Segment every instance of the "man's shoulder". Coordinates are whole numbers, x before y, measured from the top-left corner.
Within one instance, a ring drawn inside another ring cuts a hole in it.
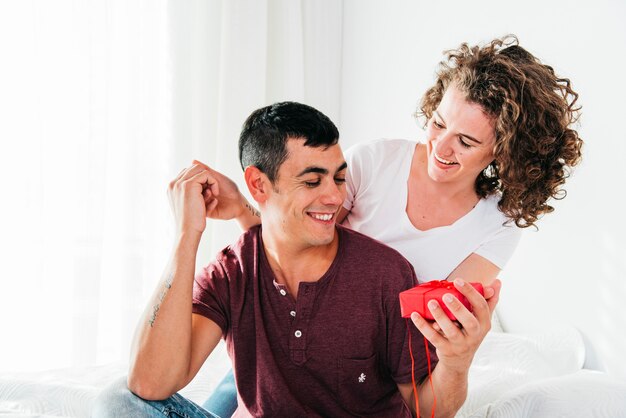
[[[242,233],[236,240],[222,249],[219,254],[235,254],[240,253],[244,251],[248,251],[256,246],[260,232],[261,225],[259,224]]]
[[[260,231],[260,224],[251,228],[247,231],[243,233],[232,243],[221,249],[210,264],[216,264],[220,265],[227,271],[234,268],[239,270],[250,260],[254,260],[255,258],[258,247],[258,242]]]
[[[344,239],[345,250],[352,255],[356,255],[365,260],[378,263],[382,260],[386,260],[388,264],[396,264],[403,267],[408,267],[412,269],[410,262],[401,254],[396,250],[392,248],[380,241],[344,226],[338,224],[337,227],[340,232],[340,239]]]
[[[398,293],[415,285],[417,281],[413,267],[407,259],[394,249],[379,241],[343,226],[338,226],[343,244],[341,260],[341,273],[344,279],[359,288],[361,292],[373,291],[377,294],[382,291],[385,297],[397,298]]]

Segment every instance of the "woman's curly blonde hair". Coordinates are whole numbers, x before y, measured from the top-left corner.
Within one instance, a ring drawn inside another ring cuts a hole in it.
[[[567,193],[561,188],[569,174],[571,168],[580,162],[582,142],[576,130],[569,127],[578,119],[580,107],[576,105],[578,94],[573,90],[569,79],[557,77],[552,67],[544,64],[518,44],[518,39],[513,35],[508,35],[483,47],[473,46],[463,43],[458,49],[445,52],[447,58],[440,63],[436,84],[424,94],[417,116],[425,116],[426,124],[439,104],[448,86],[453,84],[465,93],[468,102],[479,104],[488,115],[494,118],[496,138],[494,150],[494,161],[476,178],[475,189],[480,198],[500,192],[499,209],[519,227],[533,226],[540,216],[555,209],[548,204],[549,198],[562,199]]]

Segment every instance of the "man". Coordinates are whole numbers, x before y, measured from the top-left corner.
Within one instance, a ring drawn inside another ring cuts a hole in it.
[[[214,416],[174,393],[190,382],[222,337],[226,340],[237,383],[240,404],[234,416],[309,417],[409,417],[415,409],[408,333],[412,334],[416,359],[414,371],[421,414],[429,414],[434,401],[427,375],[427,365],[420,332],[401,318],[397,293],[413,286],[417,282],[411,265],[393,249],[334,223],[345,196],[344,186],[346,166],[338,141],[338,130],[327,117],[309,106],[287,101],[257,110],[246,120],[238,144],[246,184],[261,213],[262,224],[247,231],[194,278],[195,257],[208,213],[215,218],[220,198],[217,174],[199,162],[184,170],[170,183],[169,194],[178,230],[173,256],[135,335],[127,384],[130,392],[119,385],[106,390],[95,408],[95,415],[160,416],[169,410],[187,416]],[[413,322],[429,340],[436,341],[439,363],[431,346],[434,369],[432,376],[437,416],[453,416],[466,398],[468,364],[489,327],[489,316],[497,301],[498,288],[487,290],[488,303],[472,286],[456,285],[474,307],[474,316],[456,298],[447,303],[463,327],[460,331],[436,305],[431,307],[439,329],[414,314]]]

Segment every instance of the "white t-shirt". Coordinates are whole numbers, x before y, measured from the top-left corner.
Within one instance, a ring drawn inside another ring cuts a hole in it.
[[[502,269],[511,256],[520,239],[521,231],[514,223],[503,225],[508,219],[497,207],[499,196],[493,195],[479,201],[473,209],[451,225],[438,227],[423,231],[416,228],[406,214],[408,192],[407,185],[416,141],[382,139],[351,147],[346,153],[348,168],[346,179],[347,189],[347,198],[343,206],[350,211],[343,224],[385,243],[398,251],[411,262],[420,282],[446,279],[452,271],[472,253],[478,254]]]

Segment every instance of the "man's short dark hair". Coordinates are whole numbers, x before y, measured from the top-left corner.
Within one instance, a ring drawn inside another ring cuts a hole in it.
[[[239,140],[239,159],[243,169],[249,166],[254,166],[266,174],[272,183],[276,180],[279,168],[287,157],[286,142],[290,139],[303,139],[306,146],[327,148],[338,143],[339,133],[334,123],[325,115],[313,107],[295,102],[280,102],[254,111],[247,119],[243,125]]]

